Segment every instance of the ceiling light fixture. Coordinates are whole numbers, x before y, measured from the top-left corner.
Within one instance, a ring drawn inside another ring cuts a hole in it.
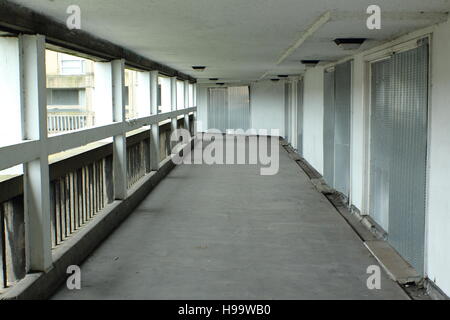
[[[360,48],[363,43],[368,39],[365,38],[339,38],[334,40],[335,43],[344,50],[356,50]]]
[[[278,75],[279,78],[287,78],[290,76],[288,75]]]
[[[226,84],[224,83],[216,83],[216,85],[222,86]]]
[[[211,78],[208,80],[213,81],[217,81],[220,79],[218,78]]]
[[[302,60],[301,63],[305,65],[307,67],[313,67],[317,65],[320,61],[321,60]]]
[[[192,68],[196,71],[202,72],[206,70],[206,66],[192,66]]]

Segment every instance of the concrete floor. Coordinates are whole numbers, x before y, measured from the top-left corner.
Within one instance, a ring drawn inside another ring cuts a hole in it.
[[[378,264],[354,232],[322,194],[318,193],[309,180],[284,149],[280,147],[280,173],[274,176],[259,176],[259,166],[243,165],[226,166],[184,165],[177,167],[146,199],[121,227],[106,240],[82,266],[82,291],[71,291],[61,287],[53,299],[408,299],[402,289],[382,272],[381,290],[369,290],[366,285],[368,266]]]

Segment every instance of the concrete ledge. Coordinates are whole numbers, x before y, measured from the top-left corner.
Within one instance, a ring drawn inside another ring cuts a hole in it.
[[[421,282],[422,278],[413,267],[408,264],[386,241],[380,240],[375,240],[373,241],[366,241],[364,244],[377,260],[389,276],[393,280],[403,285],[412,283],[416,283]]]
[[[429,295],[431,299],[436,300],[450,300],[450,296],[449,298],[435,283],[428,279],[426,279],[424,284],[426,289],[427,294]]]
[[[66,272],[67,268],[71,265],[81,265],[84,260],[121,224],[161,181],[166,177],[175,166],[170,157],[162,162],[159,170],[146,176],[132,188],[129,191],[129,195],[127,199],[123,201],[117,201],[111,204],[93,218],[87,225],[56,249],[53,256],[54,260],[53,267],[45,273],[39,273],[29,274],[21,281],[14,286],[6,290],[6,292],[0,295],[0,300],[31,300],[46,299],[52,296],[55,291],[65,282],[68,276]],[[191,151],[198,139],[193,138],[190,143],[182,150],[186,156]]]

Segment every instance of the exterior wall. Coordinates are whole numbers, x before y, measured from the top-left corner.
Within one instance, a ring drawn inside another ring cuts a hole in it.
[[[427,215],[425,275],[439,287],[446,295],[450,295],[450,251],[448,247],[450,240],[450,200],[448,196],[450,192],[450,136],[448,132],[450,121],[450,64],[448,60],[450,53],[450,21],[405,37],[405,41],[412,39],[413,35],[423,36],[432,31],[430,76],[431,86],[429,112],[429,121]],[[353,56],[353,81],[351,127],[352,125],[351,148],[351,204],[366,214],[365,209],[366,150],[367,146],[366,137],[369,128],[367,124],[368,114],[366,104],[369,97],[369,76],[363,56],[368,53],[364,52]],[[323,172],[323,66],[307,70],[305,74],[304,113],[304,156],[319,172]],[[391,45],[401,43],[400,39],[374,49],[370,52],[387,49]]]
[[[283,81],[276,82],[268,81],[261,81],[251,85],[250,90],[250,100],[251,104],[250,108],[251,112],[251,129],[266,129],[270,135],[270,129],[278,129],[280,132],[280,136],[284,136],[285,132],[285,116],[284,112],[285,105],[284,88],[285,82]]]
[[[450,64],[448,58],[450,54],[450,22],[438,26],[433,34],[431,54],[431,92],[429,152],[429,158],[428,215],[428,226],[427,235],[428,239],[426,264],[429,279],[435,282],[446,294],[450,296],[450,222],[450,163],[449,159],[450,153],[450,136],[449,132],[450,118]]]
[[[305,159],[317,170],[323,175],[323,128],[324,106],[324,68],[319,66],[306,71],[304,79],[304,122],[303,145],[303,154]]]

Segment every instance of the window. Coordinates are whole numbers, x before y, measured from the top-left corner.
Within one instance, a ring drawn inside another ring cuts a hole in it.
[[[48,106],[80,106],[80,90],[76,89],[47,89],[47,102]]]
[[[81,75],[84,73],[83,62],[84,59],[77,57],[64,54],[62,54],[61,57],[61,74],[64,75]]]
[[[134,119],[139,117],[139,110],[138,105],[139,103],[138,72],[134,70],[125,69],[125,86],[124,97],[126,113],[126,120]]]
[[[111,68],[105,64],[104,70],[101,68],[97,68],[97,63],[91,60],[70,55],[56,51],[46,50],[46,63],[47,107],[48,112],[47,117],[47,126],[49,135],[58,134],[79,130],[97,125],[97,122],[101,122],[102,118],[107,116],[112,104],[111,99],[111,89],[107,87],[110,80]],[[101,110],[98,114],[97,110]],[[97,69],[100,70],[98,74]]]

